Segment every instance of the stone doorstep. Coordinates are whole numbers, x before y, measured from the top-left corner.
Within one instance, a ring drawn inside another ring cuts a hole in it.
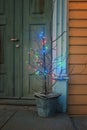
[[[28,105],[26,106],[31,105],[35,105],[36,103],[35,102],[35,98],[30,99],[32,98],[0,98],[0,105],[21,105],[19,106]]]

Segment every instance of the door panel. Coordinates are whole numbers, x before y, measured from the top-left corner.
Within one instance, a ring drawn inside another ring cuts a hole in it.
[[[50,24],[52,19],[51,18],[52,14],[51,10],[52,12],[52,1],[50,0],[27,0],[25,1],[24,2],[24,7],[23,18],[24,16],[23,21],[23,35],[24,33],[23,38],[23,95],[25,96],[29,96],[31,97],[35,91],[40,91],[43,85],[43,82],[39,79],[41,78],[36,79],[36,77],[33,73],[33,75],[31,75],[31,71],[28,69],[29,65],[29,63],[31,63],[33,59],[32,58],[29,54],[29,52],[30,48],[37,49],[38,49],[39,45],[38,47],[38,37],[41,31],[45,31],[44,32],[47,37],[48,45],[50,42],[50,30],[51,32]]]
[[[10,41],[10,38],[13,34],[13,19],[12,15],[13,3],[11,0],[9,0],[8,4],[6,0],[5,1],[1,0],[0,1],[0,95],[1,97],[5,96],[3,97],[10,95],[8,96],[12,96],[13,94],[13,46]],[[9,4],[9,8],[8,6]]]
[[[22,95],[22,1],[20,0],[8,0],[10,1],[4,0],[0,0],[0,97],[21,97]],[[15,40],[16,39],[18,40]]]

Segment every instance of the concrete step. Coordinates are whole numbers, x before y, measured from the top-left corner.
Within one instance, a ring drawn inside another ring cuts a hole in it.
[[[18,105],[23,106],[28,105],[26,106],[31,105],[35,105],[35,99],[33,98],[3,98],[1,99],[0,97],[0,105]]]
[[[38,116],[36,111],[30,110],[18,110],[15,112],[13,111],[11,112],[11,109],[10,112],[8,111],[10,110],[3,110],[8,112],[4,112],[5,121],[3,121],[5,123],[1,126],[1,130],[74,130],[73,126],[69,117],[67,114],[59,114],[53,117],[47,118],[42,118]],[[8,117],[6,122],[6,118],[5,113],[8,113],[7,115],[9,118],[8,120]],[[2,117],[3,117],[3,113],[1,117],[0,115],[0,122]],[[11,113],[14,112],[13,113],[13,114]],[[4,118],[2,119],[4,120]]]

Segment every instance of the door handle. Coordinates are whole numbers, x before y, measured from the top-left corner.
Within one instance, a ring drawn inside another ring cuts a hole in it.
[[[15,47],[17,48],[20,48],[20,45],[18,44],[17,43]]]
[[[17,38],[11,38],[10,41],[13,42],[18,42],[20,40]]]

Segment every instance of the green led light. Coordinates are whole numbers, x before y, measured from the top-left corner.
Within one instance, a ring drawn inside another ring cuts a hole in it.
[[[48,46],[44,47],[47,49],[45,50],[48,50]]]
[[[39,75],[39,71],[36,71],[36,75]]]
[[[36,58],[38,58],[38,55],[35,55]]]

